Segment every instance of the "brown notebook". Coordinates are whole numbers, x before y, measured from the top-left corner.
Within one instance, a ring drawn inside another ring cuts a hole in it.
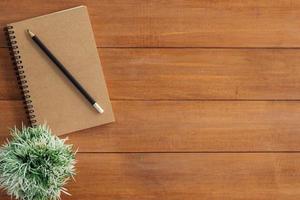
[[[114,118],[97,49],[87,9],[84,5],[46,15],[8,24],[6,30],[18,73],[18,79],[22,89],[26,106],[30,121],[33,125],[47,123],[54,134],[60,135],[96,126],[108,123],[113,122]],[[50,50],[93,97],[104,110],[103,114],[98,113],[52,62],[31,39],[26,31],[28,29],[33,30]]]

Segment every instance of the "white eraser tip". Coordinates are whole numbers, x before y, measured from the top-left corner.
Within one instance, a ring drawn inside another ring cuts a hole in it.
[[[96,103],[94,104],[93,105],[93,106],[98,112],[102,114],[103,112],[104,114],[104,110]]]

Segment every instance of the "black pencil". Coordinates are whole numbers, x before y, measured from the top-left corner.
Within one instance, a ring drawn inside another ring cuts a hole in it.
[[[27,30],[28,33],[32,39],[41,49],[56,65],[61,71],[73,84],[80,92],[90,103],[99,113],[103,113],[104,111],[98,104],[91,96],[81,85],[73,76],[63,65],[50,51],[35,34],[29,30]]]

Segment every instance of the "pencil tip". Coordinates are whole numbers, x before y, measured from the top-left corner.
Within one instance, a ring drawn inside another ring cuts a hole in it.
[[[30,36],[30,37],[34,37],[36,35],[28,29],[27,30],[27,31]]]

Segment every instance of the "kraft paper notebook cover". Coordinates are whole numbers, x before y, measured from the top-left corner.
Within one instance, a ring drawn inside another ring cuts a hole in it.
[[[15,62],[18,72],[19,83],[24,94],[24,99],[29,117],[32,125],[47,123],[54,134],[60,135],[104,124],[115,121],[105,82],[88,13],[86,6],[80,6],[66,10],[9,24],[7,26],[6,30]],[[51,51],[95,99],[101,106],[104,110],[103,114],[98,113],[89,103],[74,87],[71,83],[31,39],[25,30],[29,29],[36,33],[39,37]]]

